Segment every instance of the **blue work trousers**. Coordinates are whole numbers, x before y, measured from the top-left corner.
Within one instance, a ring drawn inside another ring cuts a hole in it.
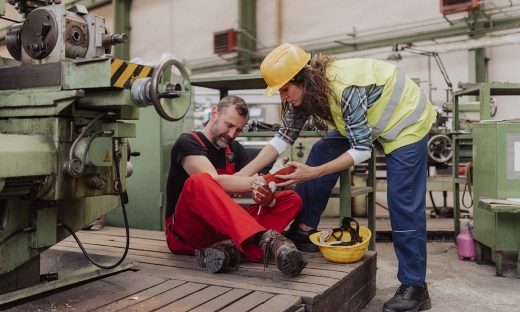
[[[296,185],[295,190],[303,200],[303,205],[300,214],[296,217],[296,221],[303,223],[313,228],[317,228],[320,220],[321,215],[325,209],[331,193],[339,177],[340,172],[336,172],[319,178],[307,181],[301,184]],[[333,130],[313,145],[306,162],[307,165],[313,167],[321,165],[337,158],[350,149],[350,144],[348,139],[337,130]]]
[[[394,247],[399,263],[398,278],[401,283],[412,286],[422,286],[425,280],[426,270],[426,187],[427,161],[427,135],[421,141],[397,149],[385,156],[387,164],[387,197],[393,236]],[[314,228],[318,227],[321,215],[325,209],[332,190],[338,180],[340,171],[296,185],[295,190],[303,200],[302,210],[295,220]],[[313,145],[306,163],[310,166],[318,166],[335,159],[350,149],[350,142],[335,129]]]
[[[428,135],[416,143],[404,146],[395,150],[385,156],[387,167],[387,196],[394,247],[399,264],[397,277],[402,284],[413,286],[423,286],[425,281],[427,256],[426,247],[426,193],[427,171],[427,145]]]

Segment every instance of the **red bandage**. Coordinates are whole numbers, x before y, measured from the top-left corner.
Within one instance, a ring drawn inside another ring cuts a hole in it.
[[[284,182],[285,180],[278,178],[275,177],[275,175],[288,175],[293,173],[296,169],[296,167],[290,166],[286,166],[286,162],[287,163],[289,159],[288,157],[284,157],[279,159],[273,164],[273,165],[272,169],[265,175],[263,177],[268,185],[271,187],[271,182],[277,183]]]

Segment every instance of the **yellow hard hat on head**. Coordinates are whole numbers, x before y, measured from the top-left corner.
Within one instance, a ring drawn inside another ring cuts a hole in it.
[[[267,55],[260,67],[261,73],[268,86],[264,92],[264,96],[271,96],[279,90],[284,85],[288,82],[307,64],[311,57],[311,55],[298,46],[293,44],[286,43],[279,46]]]

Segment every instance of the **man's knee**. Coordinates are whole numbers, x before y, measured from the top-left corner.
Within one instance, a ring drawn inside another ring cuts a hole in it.
[[[295,191],[291,190],[285,190],[287,191],[280,192],[277,196],[277,201],[282,201],[290,203],[294,206],[297,206],[299,210],[300,209],[302,208],[303,202],[300,196]]]
[[[211,176],[210,174],[203,172],[199,172],[201,173],[196,173],[192,175],[185,181],[184,186],[185,187],[193,187],[198,188],[200,187],[208,184],[208,182],[215,182],[215,181]]]

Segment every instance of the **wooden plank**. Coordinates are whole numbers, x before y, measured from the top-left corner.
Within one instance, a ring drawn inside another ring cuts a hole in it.
[[[211,300],[206,302],[190,311],[191,312],[208,312],[217,311],[228,305],[232,302],[236,301],[244,297],[253,292],[254,291],[243,289],[232,289],[231,291],[227,292],[222,295]]]
[[[221,310],[220,312],[230,312],[245,311],[249,311],[254,308],[263,303],[274,296],[272,293],[260,292],[256,291],[251,293]]]
[[[302,307],[306,307],[308,311],[335,311],[340,310],[357,311],[363,302],[368,302],[375,292],[376,252],[367,251],[360,261],[350,264],[338,264],[327,261],[320,253],[303,253],[308,265],[299,276],[294,278],[283,275],[276,267],[272,258],[265,269],[263,263],[242,262],[238,270],[229,269],[222,274],[211,274],[197,265],[194,256],[178,255],[171,253],[167,248],[163,233],[154,231],[138,230],[140,237],[135,239],[131,238],[128,256],[141,262],[137,272],[128,272],[142,277],[145,271],[147,276],[160,277],[155,284],[129,291],[118,292],[106,297],[106,291],[97,290],[99,296],[103,295],[103,301],[94,296],[84,297],[86,303],[91,301],[96,304],[81,303],[75,311],[85,310],[136,311],[161,309],[171,311],[182,311],[186,310],[203,311],[225,310],[234,311],[296,311],[303,312]],[[87,250],[93,254],[121,256],[126,243],[125,230],[118,228],[108,228],[100,231],[81,231],[77,234]],[[79,251],[75,241],[67,239],[50,249]],[[127,285],[121,281],[115,284],[124,289]],[[134,283],[142,282],[134,278],[127,281]],[[49,310],[49,305],[40,310]]]
[[[189,272],[185,269],[179,269],[175,267],[153,266],[153,270],[154,274],[164,276],[170,276],[175,279],[226,287],[246,289],[256,291],[291,295],[308,298],[307,300],[312,301],[320,299],[320,289],[316,289],[315,285],[303,285],[303,283],[298,283],[297,277],[293,283],[287,283],[271,277],[267,275],[263,278],[248,278],[234,275],[234,274],[223,273],[214,275],[206,272],[194,271]],[[277,274],[279,278],[281,275]]]
[[[292,312],[298,310],[302,305],[302,300],[300,297],[285,295],[277,295],[272,297],[268,300],[262,304],[251,310],[251,312],[270,312],[275,311]]]
[[[188,296],[167,305],[156,311],[160,311],[167,312],[174,311],[178,312],[185,311],[190,311],[194,308],[223,294],[230,291],[231,288],[215,286],[210,286]]]
[[[358,311],[365,307],[371,299],[375,296],[376,292],[376,276],[361,288],[353,295],[341,306],[340,310],[347,311]]]
[[[308,266],[304,269],[303,274],[308,275],[312,275],[331,278],[338,278],[333,272],[350,272],[356,268],[358,264],[338,264],[330,262],[324,259],[321,253],[304,253],[304,257],[309,262]],[[147,263],[163,265],[168,265],[168,263],[161,260],[162,259],[176,261],[174,266],[198,269],[193,256],[179,255],[175,255],[169,252],[164,254],[158,253],[151,254],[146,251],[136,251],[132,249],[129,253],[130,256],[138,260],[142,263]],[[117,250],[115,253],[112,247],[95,246],[91,246],[85,243],[85,247],[89,251],[102,254],[117,255]],[[260,271],[263,273],[263,264],[259,263],[246,262],[242,262],[239,268],[247,268],[248,269]],[[54,249],[75,250],[74,243],[63,242],[53,247]],[[272,272],[278,271],[272,259],[270,259],[269,265],[266,270]],[[324,272],[329,272],[331,273],[318,274],[318,269],[323,269]],[[285,277],[286,279],[291,280],[291,277]],[[237,272],[240,274],[240,269]]]
[[[353,274],[332,292],[325,296],[323,296],[318,300],[312,303],[312,306],[304,300],[307,311],[332,311],[341,310],[341,306],[347,303],[349,298],[353,298],[363,286],[369,284],[371,280],[375,281],[377,269],[377,258],[375,256],[362,263],[362,264],[357,270],[357,274]],[[361,294],[370,298],[375,295],[375,287],[372,294],[365,291]],[[357,311],[354,305],[348,309],[344,311]]]
[[[121,311],[131,306],[141,304],[141,302],[177,287],[187,282],[184,281],[172,280],[168,280],[160,284],[159,284],[140,292],[132,294],[132,295],[118,299],[92,311]]]
[[[119,299],[139,292],[164,282],[165,278],[143,274],[137,272],[127,271],[118,274],[90,282],[74,288],[56,290],[47,294],[48,296],[52,296],[52,301],[46,297],[32,301],[4,311],[22,312],[29,311],[90,311],[106,305]]]
[[[304,270],[300,276],[300,282],[326,286],[329,289],[335,287],[341,280],[343,274],[338,274],[338,272],[355,270],[356,266],[349,264],[335,264],[325,260],[321,263],[317,264],[310,263]],[[279,272],[274,263],[271,263],[265,273],[263,270],[263,264],[259,263],[243,262],[238,271],[230,268],[227,272],[241,276],[252,276],[260,278],[265,278],[267,272],[281,280],[292,282],[294,278],[283,275]],[[159,265],[179,267],[207,272],[205,270],[198,267],[193,256],[184,256],[176,255],[176,256],[189,261],[184,261],[170,260],[151,257],[142,257],[136,256],[132,251],[128,255],[140,261],[141,265],[145,263]],[[102,254],[113,255],[117,255],[111,250],[101,250]],[[52,248],[62,250],[70,250],[61,244]],[[91,252],[100,253],[99,249],[91,250]],[[314,266],[315,269],[309,268]],[[72,246],[71,250],[75,250]]]
[[[137,305],[130,306],[129,308],[125,309],[125,311],[135,311],[139,312],[144,310],[148,310],[150,311],[158,309],[170,304],[191,294],[209,286],[205,284],[188,282],[179,286],[157,295],[141,302]]]

